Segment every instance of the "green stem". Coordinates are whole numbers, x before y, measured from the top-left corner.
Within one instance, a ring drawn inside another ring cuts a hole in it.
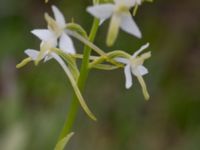
[[[60,135],[58,141],[65,137],[70,131],[74,122],[75,121],[78,110],[78,103],[79,105],[76,95],[74,95],[72,100],[70,108],[68,113],[67,116],[64,126],[60,133]],[[78,83],[77,83],[80,90],[81,91],[83,91],[85,84],[86,81],[88,76],[89,70],[89,66],[88,68],[89,61],[91,50],[91,48],[86,45],[85,44],[84,50],[83,61],[81,66],[80,75],[78,79]],[[92,27],[90,33],[89,37],[89,41],[93,42],[94,40],[95,39],[99,24],[99,20],[98,19],[94,19]]]

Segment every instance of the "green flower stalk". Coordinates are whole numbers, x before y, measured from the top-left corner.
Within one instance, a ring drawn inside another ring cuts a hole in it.
[[[75,120],[78,109],[77,97],[75,95],[73,99],[72,100],[72,101],[69,112],[68,112],[67,116],[63,129],[61,131],[58,141],[64,138],[70,131]],[[89,71],[89,64],[91,49],[89,46],[85,45],[84,49],[83,60],[80,71],[80,75],[78,79],[78,83],[77,83],[80,90],[82,91],[85,85]],[[93,42],[95,38],[98,28],[99,21],[96,19],[94,19],[92,27],[90,32],[89,39],[90,42]]]

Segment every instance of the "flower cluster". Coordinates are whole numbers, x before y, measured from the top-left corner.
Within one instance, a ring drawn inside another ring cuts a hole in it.
[[[145,53],[139,56],[140,53],[149,46],[149,43],[143,46],[131,56],[124,51],[120,51],[114,50],[111,52],[106,54],[105,52],[88,40],[85,30],[79,25],[74,23],[66,23],[64,16],[56,6],[52,6],[52,10],[54,15],[54,19],[46,13],[45,18],[47,22],[47,29],[36,29],[31,31],[31,33],[38,37],[41,41],[39,50],[29,49],[25,50],[25,53],[29,56],[20,63],[16,66],[19,68],[31,61],[34,61],[37,66],[41,60],[47,61],[53,58],[53,59],[57,61],[63,69],[69,78],[82,107],[85,111],[92,119],[96,120],[95,116],[92,113],[87,106],[77,85],[77,79],[79,75],[79,71],[74,58],[83,58],[83,55],[77,54],[74,45],[70,36],[75,37],[86,45],[90,47],[101,56],[90,56],[90,67],[95,68],[109,70],[115,69],[119,68],[124,67],[125,78],[126,80],[125,85],[128,90],[132,85],[132,79],[131,74],[137,77],[138,80],[141,85],[145,98],[149,100],[149,95],[144,81],[142,76],[148,73],[148,71],[143,65],[144,61],[151,56],[150,52]],[[138,27],[134,21],[130,12],[130,9],[135,6],[141,4],[142,0],[114,0],[114,3],[110,3],[96,4],[87,8],[87,11],[92,15],[100,20],[99,26],[107,19],[111,17],[110,25],[107,38],[107,44],[112,45],[115,41],[119,28],[126,32],[139,38],[143,37]],[[106,64],[103,62],[108,62],[112,64]]]
[[[151,57],[151,53],[148,52],[141,54],[143,50],[149,47],[149,43],[144,45],[132,55],[122,50],[113,50],[107,53],[93,43],[91,38],[87,33],[80,25],[73,22],[67,23],[65,20],[64,16],[61,12],[56,6],[52,6],[52,10],[54,15],[54,18],[49,15],[45,12],[45,19],[47,23],[47,29],[36,29],[31,31],[31,33],[41,40],[39,47],[39,50],[31,49],[26,49],[25,53],[28,57],[23,60],[17,66],[17,68],[20,68],[32,61],[37,65],[43,60],[43,62],[50,61],[48,60],[53,59],[57,61],[64,71],[69,79],[82,108],[91,119],[97,120],[94,114],[91,112],[84,99],[77,83],[81,75],[78,67],[76,63],[76,59],[83,59],[82,62],[86,64],[86,68],[93,68],[107,70],[112,70],[122,68],[124,68],[125,80],[125,86],[128,90],[132,85],[132,75],[136,76],[142,88],[142,91],[146,100],[148,100],[149,96],[146,85],[144,81],[143,76],[148,73],[147,67],[146,69],[143,64],[145,60]],[[131,11],[133,7],[133,14],[135,14],[138,7],[144,0],[113,0],[115,1],[105,0],[103,2],[100,0],[93,0],[93,6],[87,7],[86,11],[94,17],[96,21],[97,26],[99,26],[105,21],[110,18],[110,23],[107,36],[106,42],[108,46],[112,46],[115,42],[117,38],[119,30],[120,29],[138,38],[142,38],[141,32],[134,20]],[[77,54],[72,40],[71,36],[75,38],[85,45],[88,48],[96,52],[97,56],[92,56],[89,51],[83,51],[84,55],[82,54]],[[148,1],[152,0],[145,0]]]

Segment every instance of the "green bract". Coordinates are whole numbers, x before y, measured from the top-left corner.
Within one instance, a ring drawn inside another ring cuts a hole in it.
[[[56,146],[54,150],[64,150],[65,147],[71,138],[74,134],[72,131],[71,133],[70,133],[65,137],[59,141],[56,145]]]

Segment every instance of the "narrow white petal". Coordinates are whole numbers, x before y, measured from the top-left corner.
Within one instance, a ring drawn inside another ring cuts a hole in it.
[[[135,76],[139,76],[138,75],[142,76],[148,73],[148,69],[142,65],[137,65],[139,66],[131,66],[131,71]]]
[[[128,64],[129,62],[129,60],[125,58],[118,57],[114,59],[116,60],[116,61],[124,64]]]
[[[26,54],[30,57],[31,57],[32,60],[36,60],[39,54],[39,51],[32,49],[27,49],[26,51],[25,49],[25,54]]]
[[[142,76],[148,73],[148,69],[142,65],[141,65],[137,67],[137,69],[140,75]]]
[[[31,33],[38,37],[40,40],[48,42],[46,41],[48,41],[53,38],[54,38],[54,35],[50,30],[46,29],[34,29],[36,30],[32,30]]]
[[[122,15],[121,21],[121,25],[120,26],[122,30],[128,33],[137,37],[137,38],[141,38],[142,36],[140,31],[138,27],[134,21],[130,13],[128,15],[126,14],[127,15]]]
[[[100,19],[100,21],[101,23],[110,17],[111,17],[112,14],[114,9],[114,5],[112,4],[100,4],[102,5],[98,5],[87,7],[87,12],[94,16],[95,17],[99,19]]]
[[[64,28],[66,24],[64,16],[61,12],[57,7],[53,5],[52,8],[52,10],[54,14],[55,19],[59,26],[59,27]]]
[[[131,70],[130,65],[126,65],[128,66],[125,66],[124,70],[125,76],[125,81],[126,79],[125,84],[126,88],[129,89],[132,85],[132,81]]]
[[[59,48],[65,52],[65,53],[69,53],[74,54],[76,53],[74,46],[74,45],[71,39],[67,34],[63,33],[60,38],[59,44]]]
[[[140,49],[135,52],[132,56],[132,58],[134,58],[139,55],[142,51],[149,47],[150,44],[148,43],[142,46],[141,47]]]

